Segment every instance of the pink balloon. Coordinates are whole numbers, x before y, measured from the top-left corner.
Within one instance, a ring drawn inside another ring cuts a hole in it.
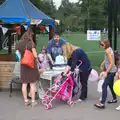
[[[95,70],[93,68],[89,76],[88,80],[92,82],[97,81],[99,79],[98,72]]]

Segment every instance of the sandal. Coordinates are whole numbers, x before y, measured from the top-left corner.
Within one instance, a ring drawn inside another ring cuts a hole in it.
[[[108,104],[117,103],[117,99],[113,100],[107,102]]]
[[[31,103],[31,107],[34,108],[37,104],[36,100],[35,102],[33,102]]]
[[[25,101],[25,106],[28,106],[32,104],[30,103],[32,102],[28,101],[26,103]]]
[[[94,104],[94,106],[98,108],[103,109],[105,108],[105,105],[100,103],[98,104]]]

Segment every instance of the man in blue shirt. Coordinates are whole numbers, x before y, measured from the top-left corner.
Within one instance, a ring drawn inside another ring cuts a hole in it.
[[[62,47],[66,42],[66,41],[60,38],[60,34],[56,32],[54,36],[54,39],[49,41],[48,44],[47,51],[50,57],[52,57],[52,60],[55,61],[55,58],[59,55],[63,55]]]

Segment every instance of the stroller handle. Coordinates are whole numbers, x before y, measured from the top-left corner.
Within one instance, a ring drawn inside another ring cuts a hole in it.
[[[79,65],[76,67],[79,68],[82,64],[83,62],[80,60],[78,61],[80,62]],[[61,74],[62,78],[64,76],[64,72],[62,72]],[[72,76],[74,73],[71,73]]]
[[[78,61],[80,62],[79,65],[76,67],[79,68],[82,64],[83,62],[80,60]]]
[[[63,76],[64,72],[63,73],[62,71],[61,76]]]

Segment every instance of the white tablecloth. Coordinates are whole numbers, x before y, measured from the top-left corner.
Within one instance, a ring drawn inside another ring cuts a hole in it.
[[[49,70],[47,71],[46,71],[40,74],[40,78],[47,80],[51,80],[50,81],[54,78],[52,77],[56,77],[61,74],[64,70],[58,70],[60,71],[56,70]]]
[[[56,70],[48,70],[40,74],[40,78],[41,78],[39,82],[38,80],[37,87],[40,100],[41,99],[42,99],[45,93],[45,89],[46,85],[44,87],[44,83],[48,82],[46,80],[50,81],[49,82],[49,83],[48,87],[52,87],[53,78],[58,76],[65,70],[58,70],[60,71]],[[44,80],[45,80],[45,81],[44,82]]]

